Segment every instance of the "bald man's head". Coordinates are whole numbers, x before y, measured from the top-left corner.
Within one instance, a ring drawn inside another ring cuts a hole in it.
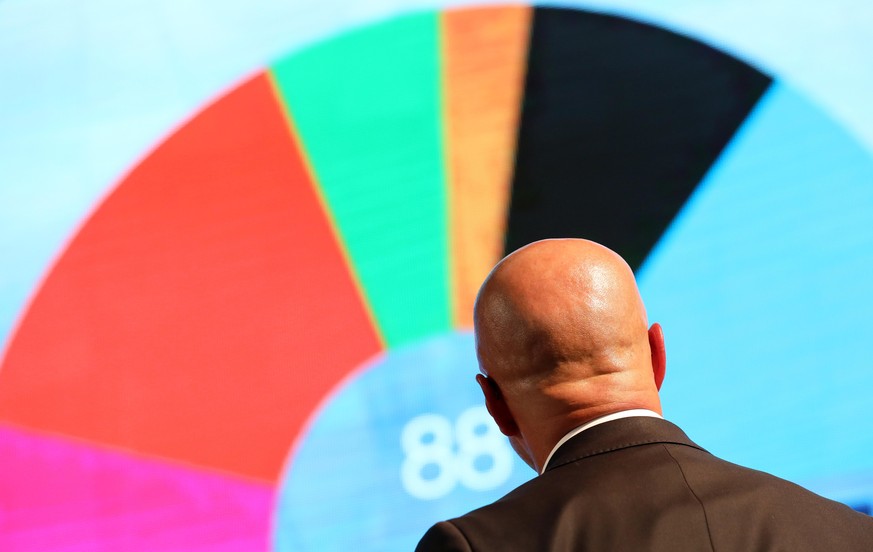
[[[493,411],[505,406],[513,422],[503,429],[507,435],[518,429],[516,446],[530,447],[530,460],[536,464],[539,440],[547,442],[586,421],[608,413],[631,408],[643,408],[660,411],[658,389],[663,373],[663,342],[659,326],[648,327],[645,310],[630,267],[616,253],[592,241],[573,239],[536,241],[501,260],[488,277],[479,292],[474,311],[477,352],[482,373],[490,379],[479,378],[489,400],[488,387],[493,395],[488,407]],[[503,401],[501,405],[490,404],[496,400]]]

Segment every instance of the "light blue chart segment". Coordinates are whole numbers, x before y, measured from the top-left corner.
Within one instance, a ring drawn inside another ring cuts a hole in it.
[[[375,361],[336,392],[317,416],[285,473],[280,486],[275,522],[274,549],[280,551],[354,550],[358,552],[381,551],[411,551],[430,525],[492,502],[535,475],[533,471],[519,460],[488,416],[474,376],[478,371],[472,334],[465,332],[439,336],[396,349]]]
[[[831,119],[794,91],[776,82],[760,102],[637,274],[651,320],[664,325],[669,363],[662,394],[666,416],[681,425],[698,443],[724,458],[785,477],[846,502],[873,499],[873,432],[868,421],[873,408],[873,356],[870,345],[873,334],[873,157]]]

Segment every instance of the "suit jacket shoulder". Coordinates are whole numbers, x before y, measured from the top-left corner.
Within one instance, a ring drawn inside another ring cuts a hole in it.
[[[653,418],[627,418],[596,426],[571,439],[557,451],[545,472],[494,503],[433,528],[425,538],[431,542],[442,539],[446,548],[432,547],[421,550],[445,550],[582,551],[586,550],[717,551],[785,550],[798,551],[830,550],[852,551],[873,550],[873,520],[842,505],[822,498],[784,480],[720,460],[693,443],[679,428],[669,422]]]
[[[432,526],[422,538],[414,552],[471,552],[470,544],[458,528],[450,521],[443,521]]]

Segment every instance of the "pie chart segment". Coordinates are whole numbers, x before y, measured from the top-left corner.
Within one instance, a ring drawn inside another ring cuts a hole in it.
[[[435,12],[403,17],[347,33],[286,58],[272,67],[272,73],[310,160],[315,175],[387,345],[394,346],[450,329],[448,215],[443,150],[440,86],[439,19]]]
[[[63,438],[28,432],[3,424],[0,428],[0,455],[3,471],[0,487],[0,510],[3,514],[3,530],[0,534],[0,547],[5,552],[26,552],[36,550],[123,550],[132,552],[209,550],[218,551],[263,551],[268,549],[269,516],[273,506],[275,491],[271,485],[202,471],[191,467],[136,457]]]
[[[50,273],[12,341],[0,372],[0,421],[267,481],[276,480],[289,446],[320,399],[351,369],[380,351],[381,344],[331,228],[266,75],[262,74],[234,89],[183,126],[128,175],[83,226]]]
[[[873,381],[866,344],[869,332],[873,238],[873,157],[849,135],[793,89],[778,83],[772,87],[707,176],[638,274],[651,319],[664,322],[671,366],[662,392],[668,415],[713,452],[740,463],[809,485],[835,470],[857,476],[871,492],[873,433],[860,431],[852,422],[868,407]],[[746,410],[736,403],[741,396],[743,403],[773,406]],[[704,392],[705,403],[692,398]]]
[[[578,10],[538,7],[533,14],[523,107],[518,132],[518,146],[506,234],[506,253],[537,239],[572,236],[585,237],[605,244],[622,255],[634,269],[638,268],[769,85],[772,79],[733,57],[686,37],[632,20]]]
[[[473,304],[480,285],[503,252],[518,125],[521,109],[532,9],[526,6],[449,10],[442,14],[443,87],[446,154],[450,218],[454,321],[458,328],[472,328]]]

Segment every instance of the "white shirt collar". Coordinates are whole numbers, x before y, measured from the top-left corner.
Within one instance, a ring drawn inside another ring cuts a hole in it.
[[[584,431],[598,425],[611,421],[623,418],[642,416],[643,417],[651,417],[662,418],[662,416],[648,409],[633,409],[613,413],[593,419],[567,433],[564,437],[560,439],[551,451],[541,469],[540,474],[544,473],[552,457],[561,446],[569,440]]]

